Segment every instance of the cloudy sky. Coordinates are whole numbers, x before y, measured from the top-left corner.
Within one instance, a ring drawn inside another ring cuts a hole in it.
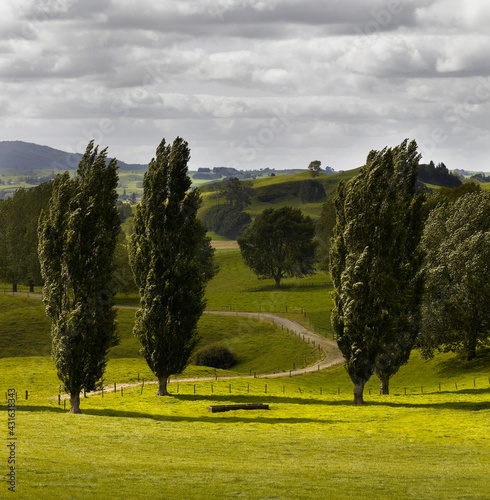
[[[148,163],[162,137],[170,141],[179,135],[189,142],[192,154],[191,168],[225,166],[240,168],[306,168],[311,160],[321,160],[323,166],[346,170],[362,165],[369,151],[399,144],[405,138],[416,139],[424,161],[444,162],[448,167],[490,171],[490,1],[477,0],[149,0],[2,0],[0,4],[0,140],[21,140],[81,153],[90,139],[109,149],[109,154],[127,162]]]

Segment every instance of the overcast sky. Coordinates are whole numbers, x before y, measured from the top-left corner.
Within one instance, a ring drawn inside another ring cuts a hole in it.
[[[148,163],[162,138],[171,141],[179,135],[189,142],[192,156],[190,168],[232,166],[241,169],[263,168],[306,168],[311,160],[322,160],[322,165],[345,171],[362,165],[369,151],[399,144],[405,138],[416,139],[424,161],[444,162],[449,169],[490,170],[490,2],[486,0],[60,0],[0,0],[0,140],[21,140],[81,153],[91,138],[124,162]]]

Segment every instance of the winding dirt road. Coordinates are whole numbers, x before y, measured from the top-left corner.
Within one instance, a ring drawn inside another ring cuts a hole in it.
[[[304,341],[320,347],[324,354],[323,359],[319,362],[309,366],[285,372],[255,375],[239,375],[235,376],[219,377],[219,380],[250,378],[277,378],[314,372],[342,364],[344,359],[335,342],[320,336],[304,327],[295,321],[281,317],[272,313],[266,313],[231,311],[205,311],[204,314],[227,316],[244,317],[261,320],[287,329],[290,333],[296,335]],[[172,379],[169,383],[195,382],[215,380],[215,377],[201,377],[203,378]],[[8,295],[17,295],[30,297],[38,299],[43,299],[41,294],[17,292],[18,293],[9,292]],[[123,309],[136,310],[140,308],[133,306],[115,306],[116,309]],[[128,387],[141,385],[141,383],[136,383],[132,384],[122,384],[118,387]],[[157,383],[148,381],[147,384]]]

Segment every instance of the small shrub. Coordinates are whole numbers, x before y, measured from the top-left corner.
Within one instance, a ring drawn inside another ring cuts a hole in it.
[[[268,193],[261,195],[260,195],[256,198],[261,202],[268,202],[272,203],[278,200],[287,196],[287,195],[288,194],[279,192],[277,193]]]
[[[195,358],[195,365],[200,366],[204,366],[221,369],[226,369],[236,364],[238,361],[234,353],[225,346],[217,344],[212,344],[197,351]]]

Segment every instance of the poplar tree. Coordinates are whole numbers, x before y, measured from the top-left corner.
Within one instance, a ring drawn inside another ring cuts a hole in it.
[[[198,342],[197,323],[205,307],[204,294],[206,281],[209,277],[209,270],[204,269],[200,261],[202,251],[201,247],[206,231],[196,216],[201,200],[199,190],[189,190],[191,186],[187,165],[191,154],[187,142],[177,137],[171,146],[162,140],[143,180],[143,195],[134,219],[134,232],[131,238],[129,252],[131,266],[136,284],[139,288],[141,307],[137,312],[133,332],[142,345],[141,352],[151,370],[158,379],[159,385],[157,395],[168,395],[167,380],[170,375],[182,372],[187,365],[191,354]]]
[[[92,391],[99,386],[106,367],[108,350],[118,343],[115,326],[116,312],[113,308],[112,273],[114,252],[120,227],[120,219],[116,206],[117,196],[116,189],[118,181],[116,159],[106,163],[107,148],[99,152],[91,141],[79,165],[76,178],[71,181],[68,172],[57,176],[53,183],[53,192],[48,211],[41,214],[39,222],[39,258],[44,281],[43,296],[47,314],[52,320],[52,348],[58,375],[66,392],[70,395],[71,413],[80,413],[80,394],[81,390]]]
[[[335,201],[336,223],[330,256],[330,266],[334,287],[334,306],[332,323],[337,335],[337,343],[346,361],[346,368],[354,385],[354,404],[362,404],[364,386],[375,370],[381,381],[381,393],[388,393],[389,378],[408,360],[419,329],[422,283],[419,271],[422,260],[417,249],[423,229],[422,207],[423,195],[414,193],[419,157],[416,143],[404,141],[400,146],[370,153],[359,175],[347,184],[340,183]]]

